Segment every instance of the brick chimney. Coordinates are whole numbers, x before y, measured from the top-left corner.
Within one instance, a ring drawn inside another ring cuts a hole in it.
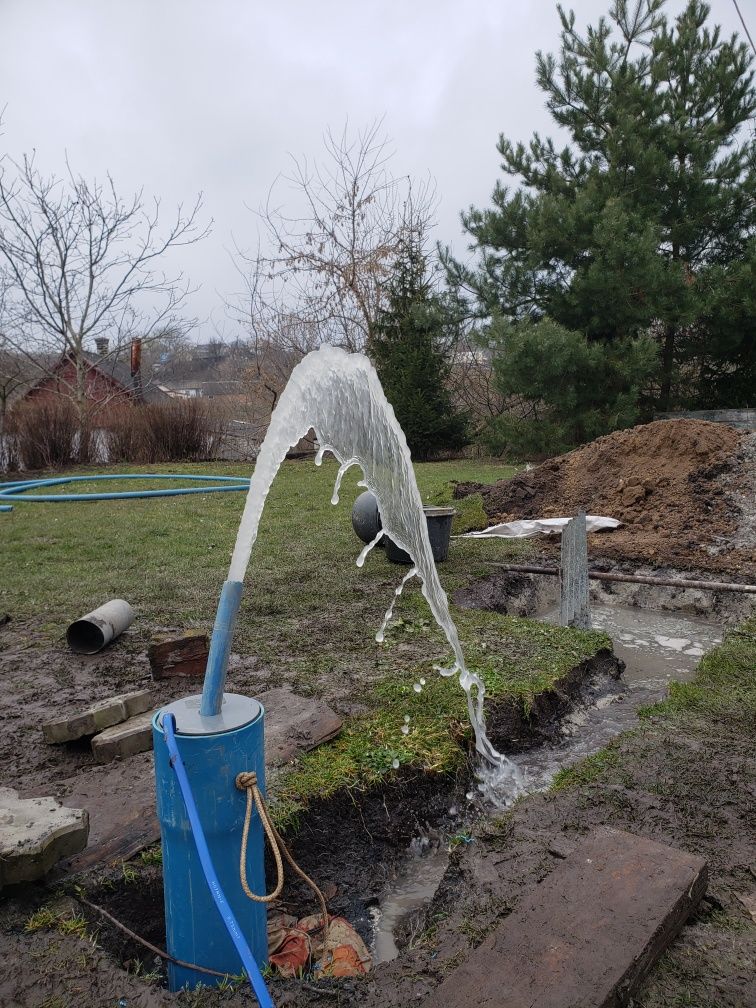
[[[108,337],[95,337],[95,343],[97,354],[101,356],[105,356],[108,352],[109,346],[109,341]]]
[[[131,339],[130,356],[130,370],[132,381],[132,388],[134,396],[137,400],[143,400],[143,394],[141,372],[141,363],[142,341],[139,337]]]

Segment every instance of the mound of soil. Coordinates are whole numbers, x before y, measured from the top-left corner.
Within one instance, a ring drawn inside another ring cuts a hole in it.
[[[524,518],[569,516],[581,508],[591,514],[618,518],[624,525],[614,532],[601,534],[600,548],[603,555],[643,562],[677,564],[751,576],[756,572],[756,531],[753,520],[756,509],[756,435],[721,424],[683,419],[657,422],[614,433],[492,486],[458,484],[457,498],[474,492],[482,494],[485,510],[492,523]]]

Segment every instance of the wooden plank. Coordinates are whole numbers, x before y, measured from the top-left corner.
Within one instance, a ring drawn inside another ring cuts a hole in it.
[[[588,630],[591,626],[589,599],[586,513],[582,510],[564,527],[561,538],[560,577],[560,625]]]
[[[147,653],[154,679],[158,680],[170,677],[202,677],[205,672],[209,650],[209,640],[206,633],[189,632],[179,636],[156,638],[149,646]]]
[[[533,887],[512,913],[424,1003],[426,1008],[584,1008],[616,1008],[624,1004],[680,929],[706,890],[706,863],[702,858],[619,830],[604,828],[589,835],[541,884]]]
[[[342,719],[322,701],[312,697],[302,697],[283,687],[263,692],[258,697],[265,710],[265,756],[267,765],[275,765],[289,762],[299,753],[312,749],[335,737],[341,731]]]

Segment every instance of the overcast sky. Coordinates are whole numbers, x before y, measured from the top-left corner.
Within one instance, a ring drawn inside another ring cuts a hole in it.
[[[0,150],[15,158],[35,148],[40,170],[61,173],[66,152],[74,169],[91,179],[110,172],[124,197],[141,187],[161,197],[166,208],[204,193],[205,217],[214,219],[213,234],[199,246],[175,252],[173,260],[199,288],[186,310],[202,320],[195,339],[210,339],[218,326],[231,338],[237,331],[224,320],[223,303],[239,286],[228,252],[233,240],[248,248],[255,244],[256,218],[245,206],[259,207],[276,175],[287,169],[288,153],[317,156],[325,127],[341,130],[347,118],[356,130],[382,115],[396,151],[394,172],[434,176],[440,197],[437,237],[464,250],[459,211],[470,205],[486,205],[498,173],[497,136],[526,140],[533,130],[550,130],[542,95],[534,82],[534,52],[558,50],[559,24],[552,0],[338,0],[0,0],[0,109],[4,108]],[[610,0],[577,0],[573,5],[580,25],[595,22]],[[731,0],[713,0],[713,16],[729,33],[740,28]],[[670,0],[670,15],[682,7],[680,0]],[[753,0],[745,0],[745,13],[754,13]]]

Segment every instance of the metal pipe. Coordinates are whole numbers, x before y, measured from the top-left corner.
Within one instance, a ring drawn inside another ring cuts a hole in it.
[[[589,570],[588,575],[590,579],[596,580],[643,584],[654,586],[664,586],[686,588],[697,588],[706,590],[756,593],[756,585],[686,579],[654,577],[647,575],[636,575]],[[543,567],[528,565],[508,564],[492,562],[492,566],[512,572],[551,576],[559,576],[559,567]]]
[[[108,602],[70,624],[66,633],[67,642],[72,651],[81,654],[95,654],[117,637],[133,623],[136,614],[129,603],[121,599],[116,599]]]

